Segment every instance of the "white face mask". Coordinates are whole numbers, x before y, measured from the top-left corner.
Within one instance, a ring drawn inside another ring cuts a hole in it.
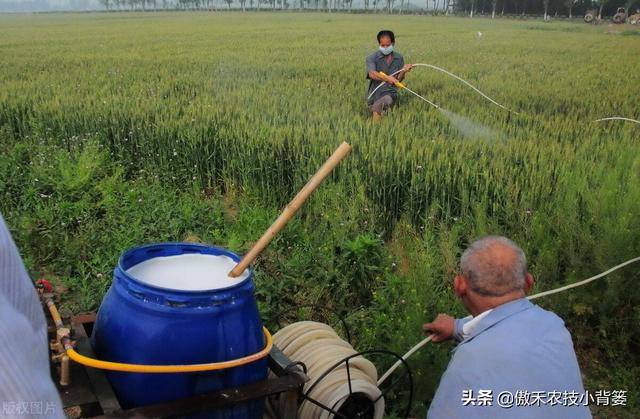
[[[386,56],[393,52],[393,45],[389,45],[391,46],[385,47],[380,46],[379,49],[382,54]]]

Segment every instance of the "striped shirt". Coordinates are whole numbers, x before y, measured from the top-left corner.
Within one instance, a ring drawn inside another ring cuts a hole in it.
[[[16,247],[0,214],[0,417],[7,418],[44,417],[55,418],[64,418],[61,401],[50,375],[47,332],[43,309]]]

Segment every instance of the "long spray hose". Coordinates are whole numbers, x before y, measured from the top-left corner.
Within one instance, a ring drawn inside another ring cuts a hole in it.
[[[640,121],[634,119],[623,117],[618,116],[614,116],[612,117],[608,117],[595,120],[594,122],[598,122],[614,120],[619,120],[637,123],[638,124],[640,124]]]
[[[422,63],[417,64],[413,64],[414,67],[425,67],[437,70],[442,72],[462,82],[474,90],[482,96],[494,104],[506,110],[515,114],[519,113],[507,108],[503,105],[494,100],[467,81],[456,75],[446,70],[436,66],[430,64]],[[407,90],[436,107],[436,108],[440,108],[429,101],[425,99],[421,96],[402,85],[401,87]],[[369,95],[367,98],[368,101],[373,95],[384,83],[380,83]],[[398,70],[389,76],[394,76],[403,70]]]
[[[545,296],[561,292],[587,284],[626,266],[640,261],[640,256],[626,261],[590,278],[571,284],[551,290],[535,294],[527,297],[527,299],[532,300]],[[432,340],[433,335],[430,335],[412,348],[397,362],[378,380],[377,385],[380,386],[402,363],[425,345]]]

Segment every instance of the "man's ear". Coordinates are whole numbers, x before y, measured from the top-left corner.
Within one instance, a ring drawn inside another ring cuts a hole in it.
[[[454,279],[454,291],[457,296],[461,298],[462,297],[467,294],[467,285],[465,280],[461,275],[457,275]]]
[[[534,283],[534,279],[532,275],[531,274],[527,272],[525,279],[524,288],[525,294],[528,294]]]

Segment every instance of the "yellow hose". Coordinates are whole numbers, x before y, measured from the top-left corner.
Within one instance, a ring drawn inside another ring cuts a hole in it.
[[[114,371],[142,373],[180,373],[210,371],[226,369],[244,365],[256,361],[265,357],[270,353],[273,345],[273,340],[271,335],[267,329],[263,326],[263,331],[266,341],[266,345],[261,351],[248,356],[231,360],[221,362],[201,364],[177,365],[154,365],[132,364],[104,361],[88,357],[80,354],[73,349],[69,343],[65,344],[66,352],[70,359],[83,365],[95,368]]]
[[[46,300],[46,304],[50,312],[52,318],[57,328],[63,327],[63,323],[60,315],[52,299],[51,300],[50,298]]]

